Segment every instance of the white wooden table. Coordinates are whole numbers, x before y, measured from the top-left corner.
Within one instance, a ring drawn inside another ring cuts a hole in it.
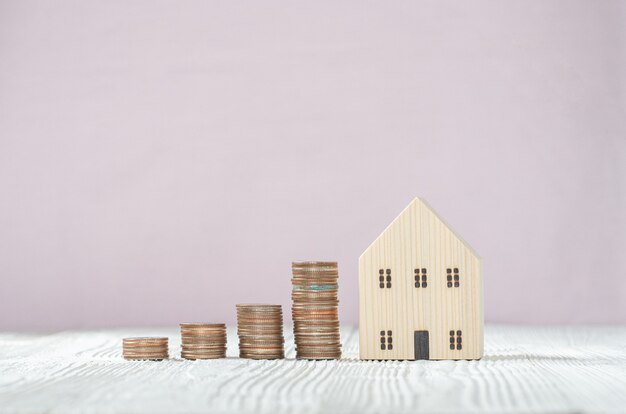
[[[547,412],[551,413],[626,412],[626,327],[520,327],[487,325],[485,338],[486,356],[482,361],[448,361],[370,362],[358,360],[358,334],[355,328],[342,328],[345,357],[339,361],[295,361],[291,335],[287,336],[287,359],[276,361],[255,361],[236,358],[237,342],[234,330],[229,331],[228,359],[207,361],[186,361],[179,358],[179,337],[176,329],[64,332],[45,335],[0,333],[0,413],[70,413],[74,412],[117,413],[299,413],[336,412],[340,413],[469,412]],[[170,336],[171,360],[160,362],[129,362],[121,358],[121,337],[150,334]]]

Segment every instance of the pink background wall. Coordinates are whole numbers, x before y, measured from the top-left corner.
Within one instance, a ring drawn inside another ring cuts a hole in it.
[[[617,1],[340,2],[86,1],[1,1],[0,11],[0,329],[45,329],[177,324],[182,321],[234,321],[234,303],[263,302],[290,303],[290,261],[296,259],[337,259],[340,263],[342,321],[357,321],[357,257],[416,194],[424,197],[484,256],[486,320],[500,322],[626,322],[626,6]]]

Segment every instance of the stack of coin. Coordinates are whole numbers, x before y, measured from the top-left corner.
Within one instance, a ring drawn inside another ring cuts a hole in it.
[[[169,358],[168,349],[168,338],[164,337],[138,337],[136,338],[123,338],[123,357],[128,360],[161,360]]]
[[[181,357],[187,359],[193,360],[198,359],[208,359],[225,358],[226,354],[226,346],[227,340],[226,325],[221,323],[180,323],[181,335]]]
[[[284,358],[284,347],[283,326],[282,309],[280,305],[248,304],[236,304],[240,355],[241,358],[260,359],[279,359]]]
[[[339,359],[341,355],[341,349],[338,314],[338,271],[337,262],[292,262],[292,283],[293,287],[292,296],[292,313],[294,325],[294,336],[296,347],[296,358],[301,359]]]

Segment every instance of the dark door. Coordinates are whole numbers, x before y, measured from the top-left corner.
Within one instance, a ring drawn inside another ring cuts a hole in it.
[[[429,331],[415,331],[414,336],[415,360],[429,360]]]

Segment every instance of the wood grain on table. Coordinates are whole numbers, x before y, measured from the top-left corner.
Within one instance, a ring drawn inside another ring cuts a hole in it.
[[[50,334],[0,333],[0,413],[73,412],[109,413],[338,413],[473,412],[544,413],[626,412],[626,327],[578,326],[548,326],[544,327],[487,325],[485,332],[485,357],[479,361],[358,361],[358,330],[343,326],[344,359],[337,361],[295,361],[292,336],[286,328],[287,360],[257,361],[237,358],[237,340],[233,328],[229,329],[228,358],[208,361],[186,361],[179,358],[179,334],[176,328],[103,331],[64,332]],[[159,362],[131,362],[121,359],[121,339],[126,336],[165,335],[170,337],[170,360]]]

